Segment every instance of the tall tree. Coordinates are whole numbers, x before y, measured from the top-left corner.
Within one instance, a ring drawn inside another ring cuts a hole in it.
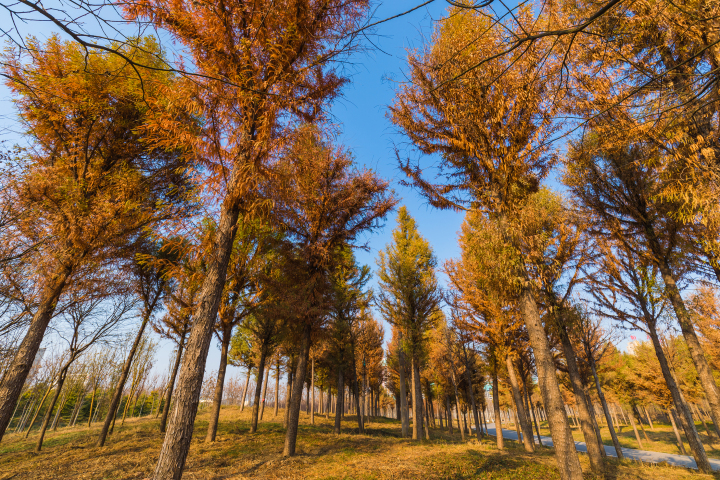
[[[525,50],[509,57],[503,56],[507,35],[521,35],[536,28],[529,7],[520,8],[514,18],[518,22],[514,27],[492,22],[479,10],[456,7],[438,27],[431,43],[422,51],[409,55],[410,81],[399,88],[389,117],[410,139],[422,155],[441,154],[435,181],[428,179],[422,168],[403,161],[401,167],[412,183],[438,209],[480,210],[499,224],[507,249],[517,257],[510,266],[511,282],[519,286],[520,308],[535,356],[540,387],[555,448],[558,468],[564,480],[580,480],[582,473],[561,395],[550,345],[542,323],[535,290],[521,246],[521,229],[514,224],[517,214],[557,160],[548,141],[558,127],[554,116],[557,106],[549,93],[554,87],[552,73],[561,63],[545,56],[543,46],[547,39],[539,38]],[[485,59],[482,69],[473,68],[479,59]],[[503,81],[495,84],[495,79],[503,76]],[[524,75],[531,70],[537,75]]]
[[[426,345],[427,333],[435,320],[441,299],[441,295],[436,276],[437,260],[429,244],[418,232],[415,220],[409,214],[404,205],[399,211],[396,228],[393,232],[393,243],[386,246],[385,251],[380,251],[377,262],[379,269],[378,274],[380,289],[377,298],[377,304],[385,319],[396,325],[403,333],[401,348],[409,355],[411,362],[411,390],[413,405],[413,439],[418,440],[422,438],[423,406],[420,378],[420,367],[426,354]]]
[[[127,61],[116,55],[88,52],[74,44],[52,38],[44,45],[31,38],[27,46],[34,54],[16,56],[6,52],[3,61],[3,75],[13,95],[25,135],[33,147],[23,151],[18,160],[23,166],[11,187],[24,215],[16,230],[37,245],[33,262],[38,299],[29,327],[0,388],[0,437],[4,434],[21,390],[59,299],[67,286],[89,269],[93,270],[124,254],[123,250],[142,230],[182,214],[185,208],[187,180],[187,164],[174,147],[152,149],[139,129],[155,111],[163,109],[167,99],[160,92],[174,82],[161,68],[140,81]],[[158,45],[147,39],[139,42],[128,42],[119,48],[127,58],[133,57],[159,66]],[[187,116],[179,115],[178,122],[187,122]]]
[[[350,152],[335,146],[323,138],[323,131],[313,124],[300,127],[275,167],[277,179],[273,184],[272,198],[276,198],[275,212],[285,234],[284,256],[288,269],[283,282],[285,289],[276,297],[284,298],[290,322],[290,332],[299,343],[299,353],[289,408],[289,418],[284,451],[284,456],[292,456],[295,452],[302,391],[304,386],[312,338],[317,331],[324,327],[331,302],[330,289],[330,277],[336,252],[343,246],[351,245],[360,235],[377,229],[388,212],[394,207],[396,200],[388,190],[388,184],[371,171],[355,168]],[[338,391],[338,397],[345,392]]]
[[[197,306],[178,385],[177,402],[156,468],[155,478],[180,478],[191,440],[208,350],[224,286],[239,215],[251,215],[266,204],[256,187],[266,173],[271,154],[283,143],[296,118],[308,121],[321,116],[328,101],[334,98],[345,81],[339,71],[329,66],[357,46],[354,32],[366,13],[368,0],[290,1],[262,0],[250,3],[232,0],[217,8],[190,0],[135,0],[122,4],[127,19],[149,20],[165,30],[186,49],[199,76],[189,78],[173,92],[187,106],[203,118],[203,128],[197,131],[186,128],[168,115],[148,128],[160,145],[175,146],[181,141],[188,154],[203,161],[210,176],[209,188],[219,200],[218,227],[213,243],[208,247],[208,272],[198,296]]]

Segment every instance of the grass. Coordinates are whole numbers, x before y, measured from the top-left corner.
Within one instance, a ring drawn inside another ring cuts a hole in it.
[[[653,422],[654,430],[646,424],[644,426],[649,442],[646,439],[639,425],[636,425],[642,444],[642,450],[676,454],[681,454],[671,425]],[[702,442],[709,458],[720,459],[720,442],[717,441],[717,437],[708,437],[701,423],[697,423],[696,426]],[[621,447],[636,449],[640,449],[631,425],[621,425],[616,431]],[[600,426],[601,434],[604,445],[613,446],[609,431],[606,426]],[[584,441],[584,437],[579,427],[572,427],[573,434],[575,441]],[[551,435],[544,421],[540,426],[540,433],[544,436]],[[692,455],[689,445],[681,430],[681,437],[688,455]]]
[[[256,434],[249,434],[250,411],[240,412],[236,406],[222,409],[217,442],[210,444],[203,442],[208,422],[208,412],[201,412],[197,418],[194,436],[184,475],[188,479],[372,479],[405,480],[517,479],[548,480],[559,478],[552,450],[543,448],[534,454],[526,454],[519,444],[507,440],[505,451],[498,451],[493,439],[461,441],[458,434],[451,436],[437,429],[431,431],[432,441],[414,442],[400,438],[400,423],[387,419],[373,419],[364,435],[353,433],[353,416],[343,423],[344,434],[332,435],[332,421],[316,415],[316,425],[311,425],[307,416],[303,415],[299,433],[297,455],[292,458],[282,458],[284,431],[280,422],[282,411],[276,422],[271,412]],[[49,433],[43,451],[36,455],[33,451],[36,434],[25,440],[21,435],[9,434],[0,445],[0,480],[42,479],[143,479],[151,476],[163,438],[156,420],[147,418],[127,420],[125,427],[117,428],[103,449],[94,446],[98,428],[76,427]],[[628,480],[651,478],[655,480],[685,479],[700,480],[719,478],[680,468],[644,465],[630,461],[620,462],[611,459],[606,478]],[[582,469],[589,470],[587,458],[581,454]],[[591,473],[585,478],[596,479]]]

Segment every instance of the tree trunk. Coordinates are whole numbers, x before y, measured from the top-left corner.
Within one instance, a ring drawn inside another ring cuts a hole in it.
[[[679,413],[679,420],[692,451],[698,467],[701,472],[708,473],[712,471],[707,455],[696,428],[692,415],[684,398],[670,369],[657,332],[655,321],[646,316],[646,322],[652,343],[661,368],[662,373],[676,409]],[[629,419],[634,423],[632,411]]]
[[[261,347],[259,363],[257,367],[257,378],[254,399],[252,409],[252,415],[250,433],[255,433],[257,429],[259,417],[260,402],[262,390],[263,377],[265,373],[265,365],[267,357],[267,349],[264,345]]]
[[[576,398],[576,402],[580,419],[580,425],[583,433],[592,470],[601,474],[604,470],[603,450],[602,443],[598,441],[597,435],[592,423],[592,414],[589,410],[588,403],[579,369],[577,364],[576,355],[565,322],[565,318],[561,317],[557,327],[568,369],[568,374],[571,381],[573,392]]]
[[[556,451],[556,459],[561,480],[583,480],[582,472],[573,437],[566,416],[557,378],[555,372],[555,366],[546,334],[541,321],[536,302],[530,286],[526,284],[521,290],[521,308],[535,357],[540,389],[547,412],[551,435]]]
[[[405,356],[401,346],[398,350],[399,364],[399,381],[400,397],[401,419],[401,430],[403,438],[407,438],[409,433],[409,414],[408,410],[406,386],[405,369],[406,368],[405,361]],[[399,336],[400,340],[402,340],[402,335]]]
[[[293,362],[289,360],[288,367],[287,383],[286,390],[286,394],[283,425],[287,429],[289,419],[290,409],[290,403],[292,396],[293,374],[292,370]]]
[[[688,312],[677,285],[669,264],[664,261],[659,264],[665,287],[666,293],[672,304],[683,335],[710,407],[710,413],[715,429],[720,437],[720,394],[711,369],[706,359],[704,351],[700,343]]]
[[[198,304],[192,317],[194,321],[186,347],[185,359],[182,363],[176,396],[176,403],[153,476],[154,480],[180,480],[192,437],[209,347],[226,277],[229,260],[237,228],[239,213],[238,202],[232,195],[228,195],[223,203],[211,255],[205,257],[208,262],[206,275],[198,296]],[[228,192],[237,191],[240,178],[240,169],[235,168],[228,185]]]
[[[422,398],[418,360],[417,360],[414,354],[411,358],[411,379],[412,383],[411,388],[413,407],[413,427],[412,440],[421,440],[422,438],[423,415]]]
[[[29,327],[0,384],[0,440],[2,440],[20,396],[23,386],[32,367],[50,321],[53,316],[57,302],[64,289],[71,271],[70,267],[62,267],[48,282],[42,291],[41,298]]]
[[[451,435],[453,434],[452,415],[452,408],[449,397],[446,394],[446,406],[447,422],[449,434]]]
[[[241,405],[240,409],[241,413],[244,410],[245,402],[247,395],[251,373],[252,368],[248,365],[246,379],[241,400]]]
[[[310,409],[311,423],[313,426],[315,423],[315,386],[314,381],[315,377],[314,368],[314,356],[311,360],[311,386],[310,390],[311,396],[311,405]]]
[[[472,376],[470,372],[470,367],[468,358],[467,353],[463,345],[464,358],[465,362],[465,370],[466,390],[468,397],[471,401],[471,405],[476,428],[476,435],[478,440],[482,440],[482,431],[479,424],[479,419],[478,412],[475,399],[474,388],[472,381]]]
[[[279,398],[280,376],[280,357],[278,353],[278,357],[276,365],[276,371],[275,394],[274,418],[276,418],[278,414],[279,406]]]
[[[634,416],[631,411],[629,417],[630,418],[630,422],[632,426],[636,439],[639,445],[639,449],[643,450],[643,446],[635,423]]]
[[[301,404],[303,391],[309,356],[311,337],[311,329],[310,325],[305,325],[301,342],[300,354],[296,371],[290,407],[290,413],[286,435],[283,456],[287,457],[295,454]]]
[[[37,453],[41,451],[42,445],[52,414],[54,408],[60,395],[66,376],[68,369],[70,365],[68,363],[59,374],[56,391],[48,407],[42,424],[38,441],[36,445],[35,452]]]
[[[265,407],[266,405],[267,389],[268,381],[270,373],[271,365],[268,365],[265,373],[264,378],[263,394],[260,412],[260,415],[259,420],[262,421]]]
[[[205,442],[215,442],[217,431],[220,412],[222,404],[225,377],[226,373],[228,356],[229,346],[231,340],[232,326],[225,328],[222,334],[220,363],[215,387],[212,410]]]
[[[527,386],[524,385],[524,391],[527,409],[532,416],[536,431],[538,443],[541,446],[543,446],[538,424],[537,415],[535,409],[531,403],[530,400]]]
[[[460,425],[460,415],[461,415],[459,394],[455,372],[451,365],[451,378],[455,394],[456,404],[456,408],[458,419],[458,428],[461,433],[461,439],[464,443],[465,439],[465,433],[464,429]]]
[[[588,355],[590,365],[597,392],[601,403],[613,444],[618,459],[623,459],[624,457],[610,414],[609,408],[602,389],[597,372],[594,356],[591,352],[586,352]]]
[[[498,450],[504,450],[504,441],[502,431],[502,423],[500,415],[499,393],[498,370],[497,359],[493,358],[491,362],[493,368],[492,372],[493,388],[493,400],[494,420],[496,432],[496,439]]]
[[[670,419],[676,438],[678,447],[682,455],[687,455],[683,442],[677,427],[675,417],[676,419],[675,413],[673,409],[668,409],[668,415]]]
[[[522,439],[525,450],[530,453],[534,452],[534,443],[532,439],[532,430],[524,410],[524,403],[520,391],[514,365],[510,355],[506,355],[506,365],[508,369],[509,378],[514,402],[516,407],[516,415],[520,428],[522,431]]]
[[[341,434],[342,409],[342,400],[344,389],[344,385],[343,370],[342,366],[338,366],[338,372],[337,389],[338,393],[336,397],[335,419],[334,430],[334,434]]]
[[[46,391],[31,421],[24,437],[27,438],[42,408],[47,397],[52,390],[54,383],[54,377],[53,381]]]
[[[164,433],[166,429],[166,424],[169,412],[172,396],[177,375],[179,369],[183,351],[183,342],[178,343],[178,347],[175,361],[167,389],[160,425],[160,432]]]
[[[93,388],[91,396],[91,402],[88,415],[88,428],[92,427],[91,426],[93,409],[95,397],[96,390],[98,385],[94,385]]]

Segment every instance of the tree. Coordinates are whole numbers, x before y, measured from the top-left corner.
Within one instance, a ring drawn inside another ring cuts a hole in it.
[[[213,401],[213,408],[207,434],[206,441],[211,442],[215,439],[222,400],[224,381],[233,328],[243,322],[262,303],[262,291],[259,276],[260,272],[267,267],[269,251],[274,239],[272,233],[266,226],[259,223],[239,223],[230,260],[227,282],[219,310],[217,326],[215,330],[221,344],[221,355]],[[275,319],[265,318],[264,322],[248,321],[246,327],[261,325],[270,329],[263,329],[263,338],[274,338],[277,332]],[[256,390],[260,389],[263,375],[268,346],[267,341],[262,349],[258,366],[258,378]],[[258,390],[253,406],[253,422],[250,433],[254,433],[257,427],[257,408],[260,395]]]
[[[324,327],[330,305],[330,275],[333,265],[334,253],[343,246],[352,245],[359,235],[377,229],[388,212],[394,207],[396,200],[388,190],[388,184],[370,171],[357,169],[349,152],[333,145],[323,138],[321,129],[313,125],[305,125],[299,128],[275,168],[277,181],[273,183],[272,198],[276,198],[275,213],[285,233],[283,252],[283,264],[289,267],[283,282],[284,288],[276,298],[284,298],[290,324],[290,335],[299,340],[299,352],[289,410],[289,418],[284,451],[285,456],[294,456],[301,400],[313,334]]]
[[[269,206],[257,189],[262,177],[267,177],[270,160],[295,125],[294,118],[310,121],[323,115],[326,104],[336,96],[346,79],[330,63],[340,59],[357,45],[352,34],[367,10],[367,0],[334,0],[319,2],[312,0],[279,4],[273,0],[264,0],[250,4],[237,0],[224,3],[220,9],[190,1],[138,0],[123,4],[126,19],[151,21],[168,32],[189,54],[188,64],[193,64],[199,75],[185,82],[173,92],[180,100],[178,104],[198,113],[204,121],[201,130],[188,129],[168,114],[148,128],[157,144],[169,147],[182,143],[188,155],[203,162],[208,176],[208,186],[219,201],[218,225],[213,243],[208,246],[209,262],[206,276],[198,295],[197,306],[178,385],[177,402],[156,468],[155,478],[179,478],[189,449],[208,350],[224,286],[238,219],[242,215],[254,216],[260,208]]]
[[[492,22],[479,11],[457,8],[438,27],[433,37],[433,43],[409,58],[410,82],[399,88],[389,116],[422,155],[441,154],[436,183],[427,178],[422,168],[404,160],[400,166],[414,186],[437,208],[482,211],[499,226],[504,243],[515,258],[509,266],[513,284],[519,287],[520,308],[535,356],[540,387],[557,455],[557,465],[564,480],[581,478],[582,473],[561,396],[550,346],[540,316],[536,293],[521,245],[524,240],[516,216],[532,193],[537,191],[540,183],[556,160],[548,142],[558,127],[554,117],[557,107],[549,93],[553,88],[553,73],[560,63],[545,56],[542,47],[546,40],[538,39],[522,53],[510,58],[501,55],[509,26]],[[529,8],[525,6],[515,17],[519,25],[512,34],[521,35],[523,28],[533,29]],[[471,67],[481,58],[489,59],[480,70]],[[488,88],[501,75],[504,81]],[[450,81],[462,74],[462,82]],[[534,71],[537,75],[525,76],[526,71]],[[458,45],[466,46],[459,53]]]
[[[109,406],[107,415],[97,441],[98,448],[104,446],[111,423],[114,419],[114,413],[118,408],[133,360],[144,334],[147,325],[154,313],[160,305],[161,300],[167,289],[171,288],[167,265],[163,265],[163,262],[172,262],[176,259],[174,253],[169,250],[169,246],[143,236],[138,242],[136,257],[130,267],[135,294],[142,300],[141,322],[134,341],[126,358],[112,398]]]
[[[85,351],[101,342],[116,333],[116,329],[125,319],[127,313],[136,307],[131,299],[124,298],[127,292],[119,291],[108,309],[101,306],[108,300],[108,296],[102,295],[96,296],[78,304],[69,310],[68,314],[63,316],[67,324],[56,328],[59,332],[60,337],[68,343],[68,349],[63,358],[63,364],[58,374],[55,394],[51,400],[46,412],[35,451],[39,452],[42,447],[45,433],[50,424],[52,413],[61,392],[69,370],[73,364]]]
[[[33,258],[33,274],[40,294],[29,327],[0,388],[0,435],[4,434],[21,390],[59,299],[68,285],[85,274],[123,255],[125,248],[142,230],[184,215],[189,183],[186,173],[187,162],[172,148],[153,149],[138,131],[154,110],[164,108],[165,98],[159,92],[174,80],[160,71],[141,81],[130,73],[131,66],[119,57],[100,53],[88,54],[75,45],[52,38],[45,44],[29,39],[31,56],[5,55],[3,73],[13,94],[25,135],[33,147],[20,153],[21,170],[11,186],[24,214],[17,228],[30,243],[37,244]],[[121,48],[127,55],[147,58],[150,63],[158,47],[151,39],[126,43]],[[177,121],[186,121],[187,117],[179,116]]]
[[[419,233],[414,220],[403,205],[399,211],[397,221],[398,225],[393,232],[393,243],[386,246],[385,251],[380,251],[377,262],[379,267],[378,276],[381,289],[377,298],[377,304],[385,319],[399,328],[403,335],[400,348],[410,356],[413,410],[413,439],[417,440],[422,438],[423,413],[420,377],[420,365],[425,354],[427,332],[433,325],[441,299],[440,292],[435,273],[437,261],[429,244]]]

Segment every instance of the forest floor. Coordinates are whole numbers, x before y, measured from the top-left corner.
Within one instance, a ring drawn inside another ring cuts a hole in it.
[[[193,440],[183,479],[392,479],[438,479],[518,479],[541,480],[559,478],[551,449],[544,448],[533,454],[526,454],[519,444],[505,440],[506,450],[497,450],[494,439],[461,441],[457,429],[452,436],[439,429],[431,429],[432,441],[414,442],[400,438],[400,422],[382,418],[372,419],[364,435],[352,433],[357,424],[350,415],[343,424],[344,434],[332,434],[332,421],[316,415],[316,425],[311,425],[307,414],[302,416],[296,457],[282,458],[284,432],[281,412],[275,420],[271,409],[255,434],[249,434],[250,410],[240,412],[237,406],[222,409],[217,441],[211,444],[204,442],[210,412],[202,411],[197,418]],[[36,437],[34,431],[26,441],[21,434],[9,434],[0,444],[0,480],[43,479],[140,479],[151,477],[163,438],[155,418],[131,419],[116,430],[102,449],[94,446],[100,424],[89,429],[85,427],[62,428],[48,434],[41,454],[33,453]],[[705,475],[683,468],[644,465],[636,462],[610,459],[606,478],[622,480],[648,479],[661,480],[720,480],[720,476]],[[580,455],[584,471],[589,470],[587,456]],[[586,479],[596,479],[592,474],[586,474]]]
[[[652,430],[646,423],[644,426],[646,437],[638,424],[636,426],[643,446],[639,446],[631,425],[621,426],[616,430],[621,447],[641,450],[684,455],[693,455],[683,433],[680,433],[687,453],[682,453],[679,448],[671,425],[654,422]],[[716,436],[708,437],[701,423],[697,422],[696,427],[707,454],[711,458],[720,459],[720,443]],[[613,445],[609,431],[606,426],[600,426],[601,434],[604,444],[612,447]],[[579,427],[572,427],[574,440],[584,442],[584,436]],[[543,436],[550,436],[549,430],[545,424],[541,424],[539,433]],[[713,428],[711,423],[708,428]]]

